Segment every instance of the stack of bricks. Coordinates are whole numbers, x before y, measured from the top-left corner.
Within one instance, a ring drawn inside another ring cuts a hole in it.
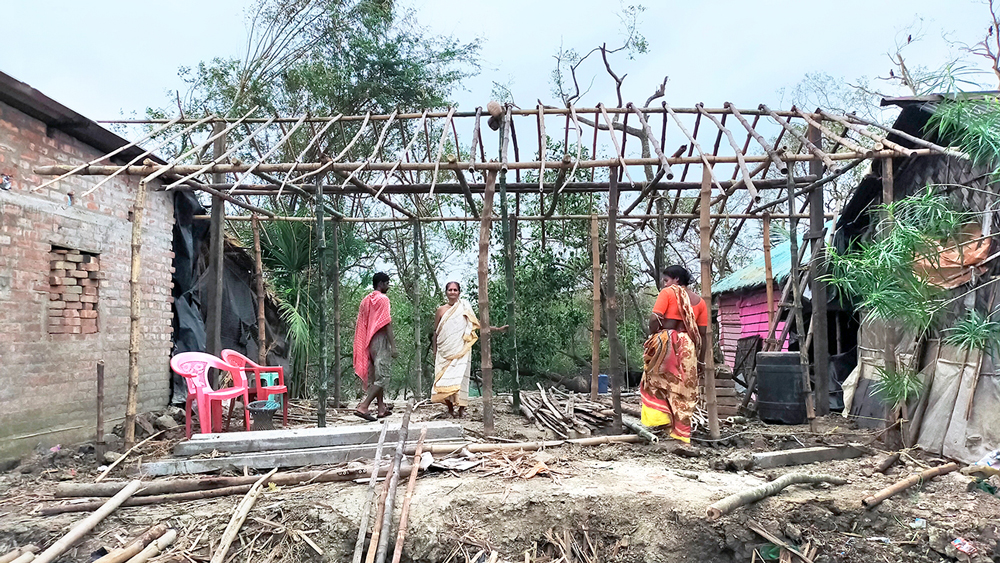
[[[100,270],[99,255],[69,249],[53,248],[50,253],[51,269],[50,274],[49,327],[49,334],[90,334],[98,332],[98,292],[100,281],[105,276]]]

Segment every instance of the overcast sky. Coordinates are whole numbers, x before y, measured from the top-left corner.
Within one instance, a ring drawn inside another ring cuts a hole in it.
[[[666,75],[670,77],[665,97],[673,106],[690,106],[700,101],[713,106],[728,101],[750,108],[762,102],[787,108],[780,92],[799,82],[806,72],[822,72],[852,81],[861,76],[887,75],[891,65],[886,54],[911,33],[917,40],[904,51],[910,63],[936,67],[946,61],[950,50],[941,35],[974,43],[987,28],[987,7],[979,0],[928,1],[842,0],[838,2],[649,0],[639,29],[649,42],[649,52],[631,61],[622,56],[614,62],[617,73],[627,73],[624,90],[626,101],[643,102]],[[176,70],[216,56],[240,56],[245,48],[245,11],[251,0],[90,0],[0,0],[5,23],[0,69],[88,117],[99,120],[141,114],[146,107],[168,105],[168,90],[183,88]],[[561,45],[586,51],[604,41],[611,45],[621,42],[620,5],[613,1],[577,0],[506,0],[502,2],[471,2],[467,0],[400,0],[415,10],[418,22],[435,33],[483,41],[483,70],[453,97],[464,110],[486,104],[494,81],[509,85],[519,106],[534,106],[537,98],[553,103],[549,76],[553,66],[553,54]],[[581,69],[585,82],[596,76],[592,93],[578,105],[614,102],[612,85],[595,58],[594,65]]]

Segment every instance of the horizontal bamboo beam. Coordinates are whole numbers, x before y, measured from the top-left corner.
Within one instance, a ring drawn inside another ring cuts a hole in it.
[[[470,193],[482,193],[485,188],[483,183],[460,184],[448,183],[440,183],[435,186],[435,193],[453,195],[465,195],[466,186]],[[276,195],[282,186],[278,184],[243,184],[230,195]],[[570,182],[565,185],[564,192],[577,193],[604,192],[608,190],[608,182]],[[429,191],[431,185],[425,182],[415,184],[388,184],[382,193],[395,194],[417,194]],[[554,184],[546,184],[543,191],[539,192],[537,184],[522,182],[507,184],[508,192],[550,195],[555,191]],[[340,184],[323,184],[323,193],[332,195],[368,192],[365,190],[349,186],[345,187]],[[699,185],[695,182],[666,182],[660,181],[657,185],[657,189],[677,191],[698,189]],[[755,184],[758,188],[784,189],[788,183],[783,179],[758,180]],[[235,184],[229,183],[202,184],[174,189],[204,189],[227,190]],[[315,185],[287,184],[284,189],[292,186],[304,193],[315,194]],[[648,184],[642,181],[634,186],[622,186],[618,189],[622,192],[643,191]],[[804,184],[816,181],[818,177],[811,175],[795,177],[796,184]],[[742,180],[720,182],[723,188],[742,187]]]
[[[173,120],[163,119],[136,119],[132,120],[98,120],[97,123],[118,124],[150,124],[167,123]],[[539,112],[538,108],[522,109],[511,109],[511,116],[530,116],[537,117]],[[570,109],[545,106],[543,110],[545,115],[549,116],[558,115],[569,115]],[[425,115],[424,113],[396,114],[395,119],[404,120],[418,119]],[[663,107],[650,107],[638,108],[645,114],[660,114],[665,113]],[[699,114],[698,108],[684,108],[670,107],[675,113],[684,114]],[[607,107],[607,113],[612,114],[623,114],[631,112],[628,108]],[[452,116],[458,118],[476,117],[477,112],[473,111],[460,112],[456,111]],[[324,123],[334,117],[320,116],[306,118],[306,122]],[[767,115],[767,113],[757,109],[740,109],[740,113],[748,115]],[[729,108],[704,108],[705,112],[719,114],[731,113]],[[426,118],[444,118],[448,116],[448,111],[426,113]],[[293,123],[297,121],[298,117],[280,117],[273,120],[277,123]],[[578,113],[586,113],[591,114],[599,112],[599,108],[573,108]],[[369,116],[370,121],[385,121],[390,119],[391,114]],[[364,116],[342,116],[341,121],[347,122],[364,120]],[[264,123],[269,118],[248,118],[242,122],[251,123]],[[789,111],[774,111],[777,115],[789,117],[797,117],[796,113]],[[220,117],[208,122],[225,122],[233,120]],[[182,124],[196,121],[195,119],[183,119],[176,122]]]
[[[456,216],[454,217],[419,217],[415,219],[406,217],[346,217],[339,219],[328,217],[326,221],[339,221],[347,223],[407,223],[415,220],[426,223],[445,222],[479,222],[479,218],[468,216]],[[608,215],[564,215],[562,216],[511,216],[511,220],[522,221],[564,221],[573,220],[588,221],[594,218],[601,220],[608,220]],[[257,221],[282,221],[315,223],[316,219],[312,217],[294,216],[258,217]],[[713,214],[709,218],[718,219],[763,219],[763,215],[737,214]],[[651,214],[649,215],[616,216],[616,221],[629,220],[647,220],[659,218],[660,215]],[[693,219],[701,217],[696,214],[665,214],[661,217],[676,219]],[[226,221],[251,221],[253,216],[238,216],[226,215]],[[788,214],[771,214],[770,219],[789,219]],[[192,218],[199,220],[209,220],[211,215],[197,215]],[[808,219],[809,215],[798,214],[794,218],[801,219]],[[835,215],[829,214],[825,218],[832,219]]]
[[[289,172],[293,167],[300,172],[311,172],[321,169],[336,172],[351,172],[357,169],[373,171],[389,170],[395,167],[401,170],[433,171],[437,165],[442,170],[469,169],[470,162],[443,163],[413,162],[400,164],[393,162],[342,162],[338,163],[276,163],[260,165],[256,170],[265,173]],[[659,165],[659,158],[616,158],[614,159],[586,160],[578,163],[578,168],[603,168],[622,165],[632,166]],[[907,156],[900,152],[888,149],[867,154],[852,152],[824,153],[827,159],[834,161],[853,160],[859,158],[901,158]],[[707,154],[696,157],[679,157],[667,159],[670,164],[702,164],[706,161],[710,164],[734,164],[738,162],[736,156],[716,156]],[[249,171],[251,164],[218,164],[201,171],[206,174],[215,173],[239,173]],[[95,165],[86,167],[75,174],[80,175],[110,175],[122,167],[113,165]],[[73,170],[77,166],[69,165],[36,166],[34,173],[41,175],[60,175]],[[148,175],[166,166],[160,165],[129,166],[125,173],[131,175]],[[535,161],[507,162],[507,169],[529,170],[538,168],[539,163]],[[203,169],[202,165],[175,165],[169,171],[182,175]],[[784,155],[784,161],[809,161],[815,158],[811,153]],[[501,163],[497,162],[477,163],[476,169],[501,171]],[[745,155],[745,162],[762,162],[770,160],[768,155]],[[913,150],[913,155],[922,156],[941,153],[932,149]],[[551,165],[554,170],[563,166],[562,162],[555,162]]]

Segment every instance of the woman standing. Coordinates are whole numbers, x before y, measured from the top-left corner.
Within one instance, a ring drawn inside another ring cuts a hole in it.
[[[432,401],[446,404],[450,416],[455,417],[454,406],[458,407],[457,417],[462,418],[468,403],[471,362],[471,348],[478,339],[476,332],[480,327],[479,322],[468,301],[460,296],[460,284],[453,281],[446,284],[446,295],[449,303],[441,306],[436,310],[433,340],[433,348],[435,355],[435,371]]]
[[[644,344],[644,370],[640,388],[642,406],[641,415],[642,423],[649,427],[671,425],[671,437],[686,443],[690,442],[691,418],[698,401],[699,364],[707,351],[702,350],[708,323],[708,309],[701,297],[687,288],[690,282],[690,274],[683,266],[675,265],[665,269],[662,275],[663,287],[658,296],[649,319],[650,336]]]

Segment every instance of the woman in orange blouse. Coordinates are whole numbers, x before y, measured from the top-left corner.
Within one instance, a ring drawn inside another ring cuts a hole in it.
[[[687,288],[690,282],[690,274],[683,266],[675,265],[665,269],[662,275],[663,287],[658,296],[649,320],[650,336],[644,344],[644,372],[640,387],[642,406],[642,423],[648,427],[671,426],[671,437],[686,442],[690,442],[691,418],[698,401],[698,363],[704,355],[701,344],[705,339],[708,323],[708,308],[700,296]]]

